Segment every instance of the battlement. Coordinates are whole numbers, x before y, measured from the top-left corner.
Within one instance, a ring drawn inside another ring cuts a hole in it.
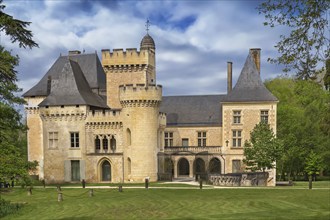
[[[113,49],[113,53],[108,49],[102,49],[102,62],[103,66],[108,65],[138,65],[145,64],[154,65],[155,61],[155,55],[154,51],[150,50],[144,50],[138,51],[137,48],[127,48],[126,51],[123,49]]]
[[[128,84],[124,85],[120,85],[119,88],[120,101],[123,105],[124,102],[144,102],[148,101],[160,103],[162,99],[162,86],[160,85],[155,85],[151,84],[147,85],[143,84]]]
[[[70,120],[84,120],[86,117],[86,107],[84,106],[52,106],[48,107],[40,107],[39,109],[41,118],[44,120],[55,120],[53,121],[61,120],[65,121]]]
[[[121,116],[121,111],[119,110],[91,110],[87,112],[87,120],[89,121],[98,122],[118,120]]]

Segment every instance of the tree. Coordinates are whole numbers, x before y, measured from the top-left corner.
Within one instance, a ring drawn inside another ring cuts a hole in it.
[[[282,144],[275,136],[272,130],[268,124],[263,122],[258,123],[251,132],[251,136],[250,141],[246,141],[244,145],[244,153],[245,159],[242,161],[247,165],[247,169],[254,171],[261,170],[264,172],[266,169],[270,169],[275,167],[275,161],[281,157],[282,153],[282,148],[283,148]]]
[[[15,69],[19,62],[19,58],[17,55],[13,55],[2,46],[0,46],[0,128],[0,179],[7,181],[13,177],[20,176],[24,178],[28,175],[28,171],[35,168],[38,164],[35,162],[28,162],[26,157],[25,157],[22,149],[26,149],[26,145],[22,146],[24,135],[26,131],[26,126],[22,124],[21,116],[15,108],[15,104],[23,104],[24,100],[16,95],[16,93],[21,91],[17,85],[17,73]],[[7,14],[3,11],[5,7],[0,0],[0,32],[3,32],[10,37],[12,43],[18,42],[19,47],[28,48],[37,47],[38,45],[32,39],[32,32],[26,28],[31,23],[18,20]]]
[[[315,181],[315,175],[319,174],[321,169],[322,169],[321,157],[313,152],[314,151],[311,151],[306,160],[305,171],[308,175],[309,177],[309,189],[312,189],[312,178],[313,176]]]
[[[327,16],[330,6],[330,2],[327,0],[293,0],[289,1],[285,0],[268,0],[265,2],[261,3],[258,7],[259,14],[264,14],[266,20],[264,23],[265,26],[269,26],[273,28],[279,26],[284,26],[291,29],[290,36],[280,35],[280,40],[275,46],[280,54],[280,56],[276,58],[271,58],[267,59],[272,63],[281,64],[285,64],[284,72],[288,72],[292,70],[296,71],[298,78],[303,79],[308,79],[314,76],[317,72],[315,68],[319,62],[324,64],[326,59],[329,58],[330,53],[329,24]]]
[[[25,101],[19,97],[17,97],[13,94],[21,91],[17,85],[17,73],[15,69],[19,62],[19,56],[14,56],[2,46],[0,46],[0,101],[4,103],[16,103],[21,104]],[[0,0],[0,32],[5,32],[6,35],[10,36],[12,43],[18,42],[20,47],[27,48],[38,47],[37,43],[32,40],[33,34],[25,27],[29,26],[30,22],[21,21],[13,18],[13,17],[3,12],[6,7],[2,4],[2,0]]]
[[[320,157],[324,170],[324,174],[330,171],[330,98],[330,94],[315,82],[303,80],[282,77],[265,82],[266,87],[280,100],[277,109],[277,138],[281,140],[285,146],[285,150],[282,156],[277,162],[277,173],[284,177],[285,175],[289,180],[292,175],[294,179],[299,176],[304,175],[305,172],[306,160],[312,150]]]

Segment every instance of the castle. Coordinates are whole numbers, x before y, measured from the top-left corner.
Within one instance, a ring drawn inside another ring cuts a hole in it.
[[[102,50],[101,62],[96,54],[82,54],[78,51],[69,51],[68,55],[59,57],[41,80],[23,95],[27,103],[26,107],[28,132],[28,159],[39,161],[37,175],[47,183],[75,182],[85,180],[89,182],[141,182],[148,178],[153,181],[184,177],[189,178],[202,177],[211,174],[223,174],[243,172],[243,146],[245,140],[249,140],[251,130],[262,120],[270,124],[271,128],[276,132],[276,118],[277,100],[265,87],[260,78],[260,49],[250,49],[242,71],[234,88],[232,88],[232,63],[228,61],[228,93],[223,95],[173,96],[162,97],[162,86],[156,84],[156,66],[155,62],[156,48],[152,37],[146,33],[141,42],[139,51],[135,48],[125,49]],[[275,185],[275,169],[269,170],[268,185]]]

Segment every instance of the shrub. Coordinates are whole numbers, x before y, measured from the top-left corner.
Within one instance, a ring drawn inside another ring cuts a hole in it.
[[[0,218],[1,218],[7,215],[16,213],[21,207],[21,205],[19,204],[13,204],[9,202],[11,201],[7,201],[3,199],[0,199]]]

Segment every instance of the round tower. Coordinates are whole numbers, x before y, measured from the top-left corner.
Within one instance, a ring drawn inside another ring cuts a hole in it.
[[[125,173],[125,180],[132,180],[136,182],[142,182],[146,178],[150,178],[150,181],[157,181],[157,160],[159,117],[159,108],[162,97],[162,87],[159,85],[151,85],[139,84],[135,85],[129,84],[131,85],[122,85],[119,89],[119,96],[123,114],[125,119],[124,127],[126,134],[126,146],[124,154],[126,172]]]

